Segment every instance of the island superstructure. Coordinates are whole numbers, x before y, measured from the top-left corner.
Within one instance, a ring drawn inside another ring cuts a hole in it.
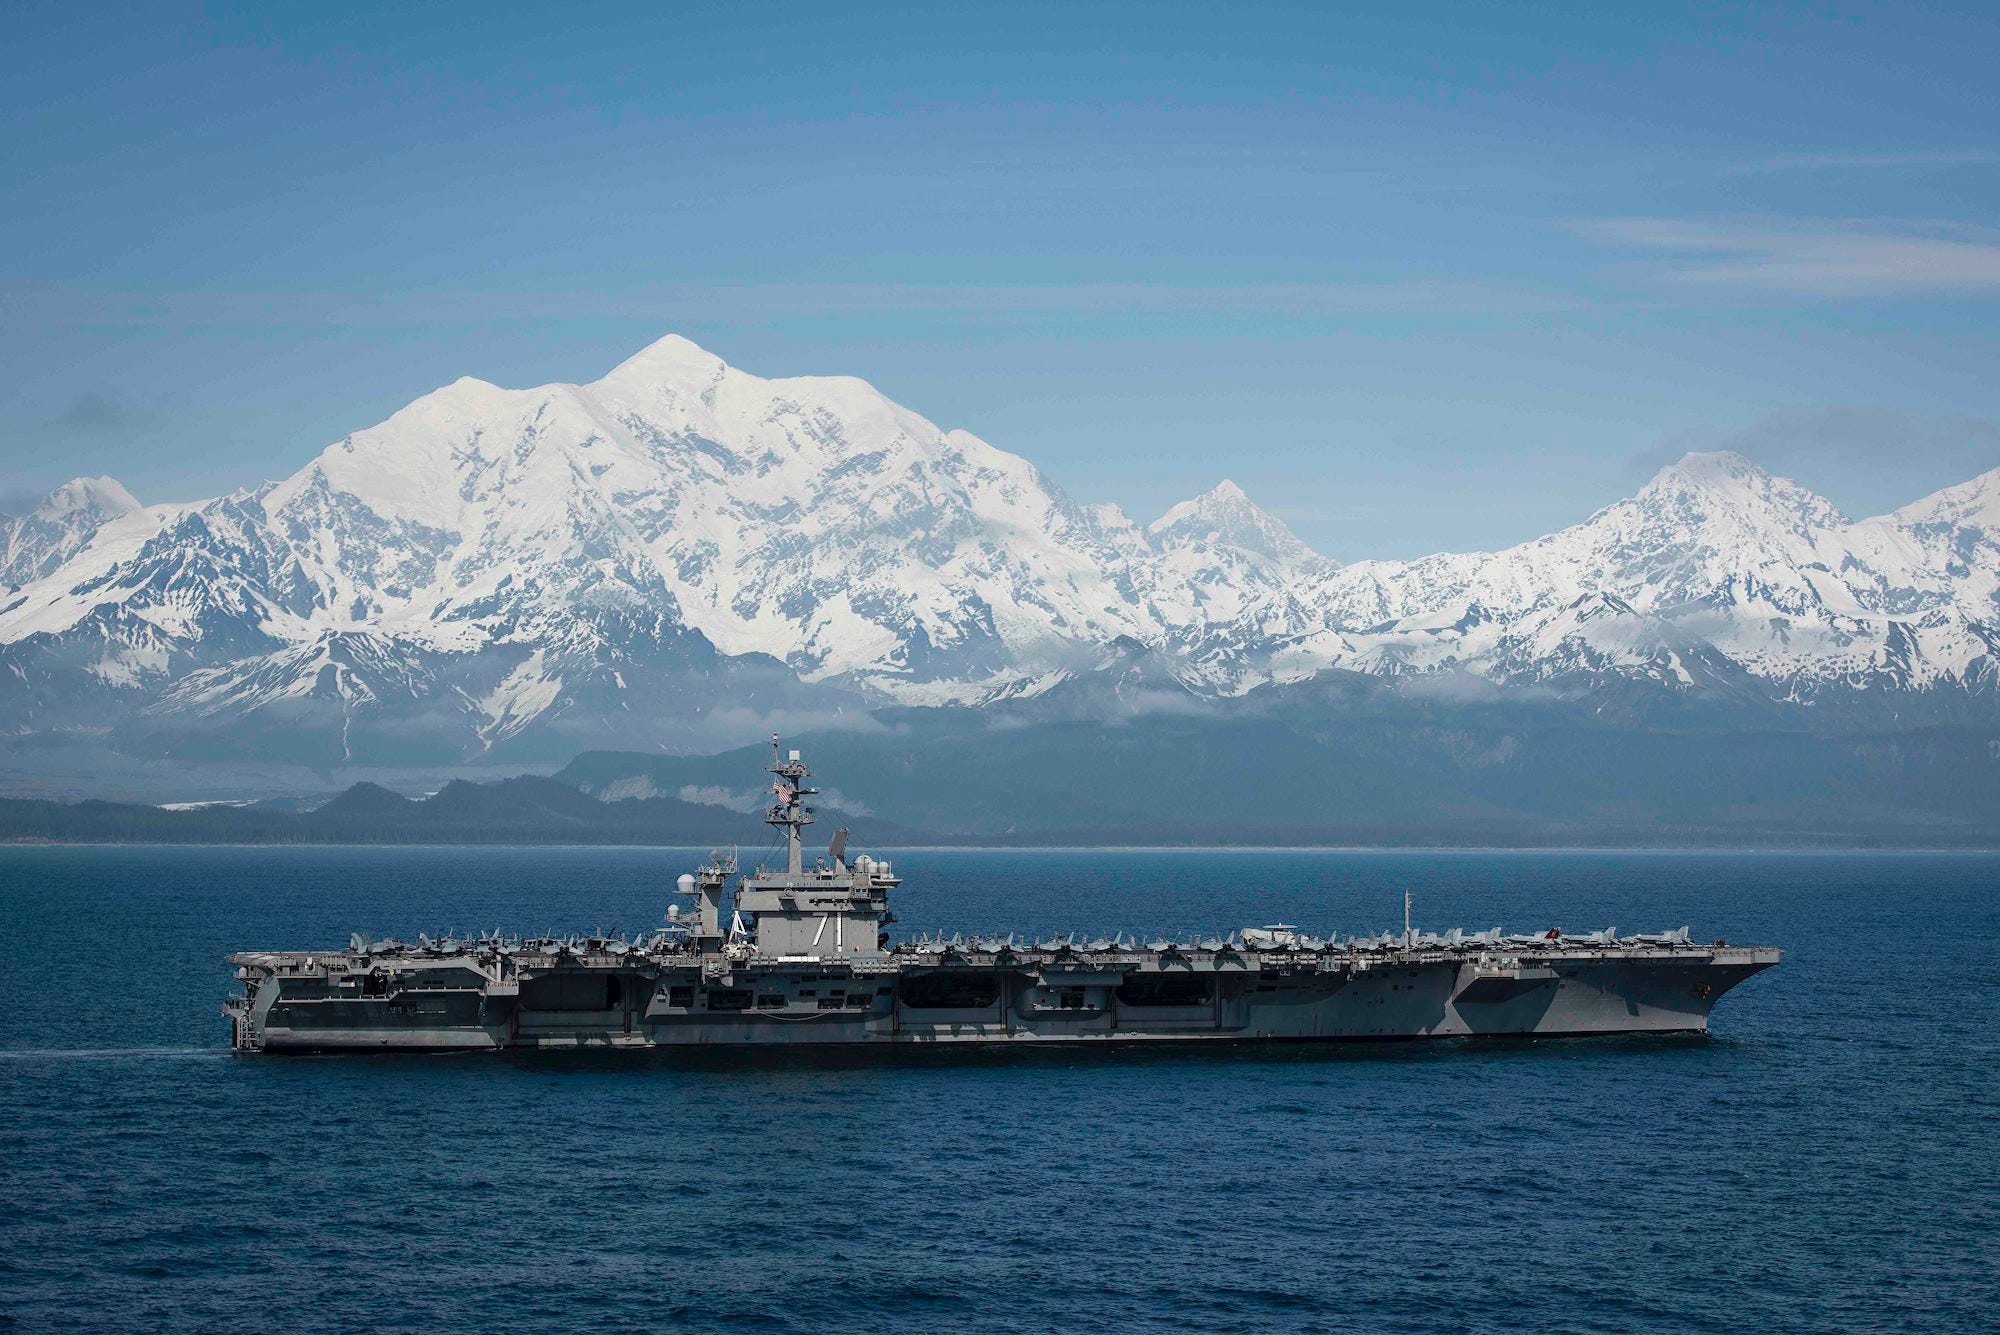
[[[372,940],[356,933],[344,949],[240,952],[229,956],[244,991],[224,1002],[235,1048],[246,1051],[628,1048],[703,1045],[1339,1040],[1702,1032],[1721,995],[1781,958],[1779,949],[1694,942],[1688,929],[1651,935],[1414,931],[1405,899],[1405,929],[1369,937],[1318,936],[1284,923],[1192,940],[921,936],[894,943],[889,897],[901,884],[889,861],[848,852],[844,829],[807,865],[802,832],[813,820],[809,768],[774,738],[767,822],[784,833],[785,866],[738,876],[734,859],[719,854],[680,879],[663,927],[639,937]]]

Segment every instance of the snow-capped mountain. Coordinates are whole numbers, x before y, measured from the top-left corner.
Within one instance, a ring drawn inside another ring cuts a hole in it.
[[[79,552],[103,526],[140,508],[138,503],[116,480],[103,476],[75,479],[50,494],[29,514],[11,519],[0,517],[0,589],[23,585],[50,574]]]
[[[1991,689],[1994,683],[2000,556],[1993,508],[2000,470],[1879,518],[1852,523],[1825,499],[1732,453],[1695,453],[1662,470],[1638,492],[1569,529],[1496,553],[1442,554],[1406,562],[1362,562],[1340,569],[1303,596],[1296,630],[1267,638],[1262,662],[1276,677],[1297,677],[1330,666],[1393,674],[1467,669],[1501,681],[1543,682],[1574,673],[1651,676],[1689,690],[1701,684],[1688,655],[1713,665],[1732,664],[1779,698],[1805,702],[1837,690]],[[1211,629],[1210,642],[1248,644],[1264,626]],[[1595,625],[1554,632],[1580,608],[1591,609]]]
[[[508,390],[466,378],[333,445],[289,479],[201,505],[160,510],[114,534],[75,541],[66,561],[0,607],[0,651],[12,672],[10,723],[140,710],[133,727],[155,741],[197,729],[210,747],[228,723],[231,744],[263,736],[245,718],[351,756],[356,735],[376,726],[476,753],[566,718],[585,734],[667,743],[713,710],[835,711],[885,699],[960,701],[1090,661],[1119,636],[1153,639],[1211,606],[1226,617],[1326,564],[1229,488],[1202,500],[1183,525],[1157,539],[1105,510],[1081,510],[1033,466],[962,431],[944,431],[855,379],[751,377],[678,337],[667,337],[592,384]]]
[[[584,745],[685,746],[884,703],[1149,702],[1169,707],[1339,668],[1401,677],[1448,674],[1569,693],[1619,687],[1814,704],[1852,693],[1993,695],[2000,588],[2000,471],[1857,524],[1819,497],[1732,454],[1691,455],[1576,527],[1500,552],[1339,566],[1318,556],[1228,481],[1140,527],[1111,505],[1078,506],[1034,466],[963,431],[945,431],[849,377],[758,378],[670,336],[590,384],[511,390],[465,378],[332,445],[290,478],[200,504],[142,507],[110,479],[78,479],[0,537],[0,725],[16,732],[91,730],[148,753],[279,756],[320,761],[562,756]]]
[[[1306,572],[1335,568],[1294,536],[1284,525],[1257,507],[1234,482],[1226,479],[1205,494],[1172,507],[1145,529],[1156,549],[1162,552],[1189,550],[1230,552],[1283,568]]]

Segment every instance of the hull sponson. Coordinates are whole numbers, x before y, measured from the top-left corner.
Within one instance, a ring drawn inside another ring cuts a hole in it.
[[[1776,949],[1689,945],[1579,948],[1557,944],[1526,951],[1391,949],[1334,952],[1156,949],[959,951],[902,949],[851,962],[700,955],[688,951],[508,953],[466,947],[458,951],[244,953],[231,957],[247,990],[227,1004],[237,1048],[261,1051],[504,1049],[886,1044],[1322,1040],[1556,1036],[1705,1031],[1714,1002],[1745,978],[1780,961]]]

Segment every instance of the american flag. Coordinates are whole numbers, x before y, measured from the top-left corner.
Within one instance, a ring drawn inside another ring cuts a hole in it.
[[[772,786],[779,805],[789,805],[793,799],[794,794],[792,790],[781,781],[775,781]]]

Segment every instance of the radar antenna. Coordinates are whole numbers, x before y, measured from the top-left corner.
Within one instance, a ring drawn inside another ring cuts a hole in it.
[[[772,762],[768,769],[775,777],[772,788],[776,800],[764,817],[766,823],[785,830],[787,845],[787,864],[789,875],[798,876],[803,873],[801,835],[802,828],[815,820],[811,810],[805,803],[805,797],[816,795],[817,790],[804,786],[803,781],[811,772],[801,760],[799,750],[790,751],[788,758],[781,758],[778,733],[772,735]]]

